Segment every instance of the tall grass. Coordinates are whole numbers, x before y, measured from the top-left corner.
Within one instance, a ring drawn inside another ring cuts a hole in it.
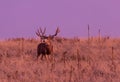
[[[6,41],[0,41],[0,82],[119,82],[120,80],[120,55],[119,57],[120,51],[120,39],[109,39],[103,40],[105,39],[101,37],[100,41],[98,41],[98,38],[94,38],[90,41],[88,46],[88,40],[86,39],[81,39],[77,38],[72,39],[62,38],[57,38],[53,41],[54,45],[53,60],[54,61],[48,62],[44,59],[42,62],[40,59],[36,61],[36,50],[38,43],[39,45],[39,40],[31,39],[27,39],[21,38],[5,40]]]

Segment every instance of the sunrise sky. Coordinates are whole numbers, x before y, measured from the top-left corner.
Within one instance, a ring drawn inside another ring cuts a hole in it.
[[[58,27],[59,27],[61,31],[59,35],[59,36],[68,37],[76,37],[74,36],[81,37],[87,37],[87,27],[89,23],[90,28],[90,32],[91,36],[97,36],[98,34],[98,29],[101,29],[101,32],[103,36],[107,36],[108,35],[112,37],[119,37],[120,35],[120,0],[0,0],[0,39],[10,38],[17,37],[38,37],[35,35],[35,31],[36,31],[38,27],[42,27],[42,28],[46,27],[47,28],[46,33],[49,34],[53,34],[57,26]]]

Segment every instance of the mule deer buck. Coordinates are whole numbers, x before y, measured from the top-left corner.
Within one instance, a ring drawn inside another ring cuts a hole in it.
[[[59,28],[57,28],[55,33],[56,34],[47,36],[45,35],[46,29],[45,27],[43,31],[40,27],[36,32],[36,34],[39,38],[40,36],[41,41],[38,45],[37,50],[37,60],[39,57],[39,55],[42,61],[43,57],[46,57],[47,60],[50,59],[50,55],[52,55],[53,51],[53,47],[52,42],[51,42],[54,37],[58,35],[57,34],[60,32]]]

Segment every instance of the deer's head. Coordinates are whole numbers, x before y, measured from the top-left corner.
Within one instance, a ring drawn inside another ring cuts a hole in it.
[[[46,29],[45,27],[43,31],[40,27],[36,32],[36,34],[39,38],[40,36],[41,42],[45,42],[48,43],[56,36],[58,36],[56,35],[60,32],[59,28],[56,29],[55,34],[51,35],[47,35],[49,36],[45,35]]]

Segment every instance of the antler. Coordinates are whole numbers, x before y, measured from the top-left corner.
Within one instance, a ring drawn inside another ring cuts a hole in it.
[[[57,28],[55,34],[51,36],[53,37],[57,36],[57,35],[60,31],[58,27]]]
[[[43,32],[40,26],[40,28],[36,31],[36,35],[40,37],[43,37],[45,35],[46,29],[45,27]]]
[[[58,27],[57,27],[56,31],[54,35],[46,36],[45,35],[46,29],[45,27],[43,32],[41,28],[40,28],[36,31],[36,35],[40,37],[42,38],[40,39],[45,38],[46,38],[50,37],[51,39],[55,37],[56,35],[57,37],[57,35],[60,31]]]

